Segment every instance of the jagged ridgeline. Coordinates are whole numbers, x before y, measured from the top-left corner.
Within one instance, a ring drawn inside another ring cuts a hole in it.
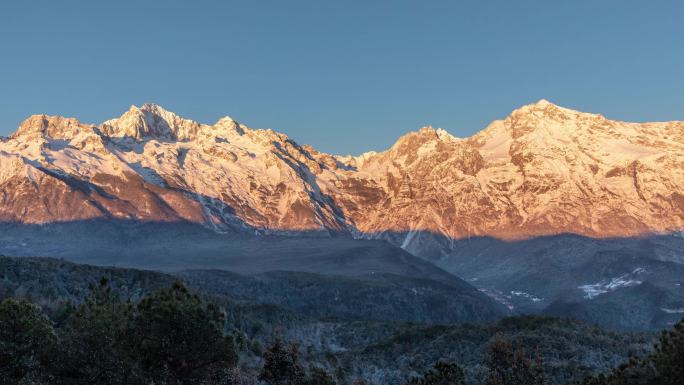
[[[628,123],[563,108],[543,100],[520,108],[470,138],[457,138],[442,130],[427,128],[403,136],[389,150],[354,156],[326,155],[309,146],[301,146],[283,134],[270,130],[251,129],[226,116],[211,126],[186,119],[153,104],[133,107],[120,117],[95,126],[56,116],[35,115],[26,120],[11,137],[0,142],[0,188],[3,193],[0,220],[36,224],[104,218],[149,221],[186,221],[205,225],[221,231],[240,230],[287,233],[296,232],[346,233],[359,237],[381,237],[417,253],[435,250],[424,236],[435,235],[455,240],[479,236],[513,239],[568,233],[597,237],[622,237],[684,230],[684,122]]]

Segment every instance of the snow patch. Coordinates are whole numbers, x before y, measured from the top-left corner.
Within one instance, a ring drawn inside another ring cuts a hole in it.
[[[528,293],[521,291],[512,291],[510,292],[512,296],[520,297],[528,299],[535,303],[543,301],[543,298],[536,297]]]
[[[414,230],[410,230],[409,232],[402,243],[401,248],[406,250],[407,248],[410,244],[417,233],[418,232]]]
[[[511,301],[511,297],[504,294],[496,289],[492,289],[480,288],[479,291],[485,294],[496,301],[502,304],[512,311],[515,307]]]
[[[540,298],[526,292],[517,290],[513,290],[508,294],[507,294],[496,289],[479,288],[481,289],[477,289],[482,292],[498,302],[506,306],[510,310],[514,310],[515,306],[513,302],[514,297],[526,299],[534,303],[542,302],[545,298]]]
[[[581,289],[586,295],[583,297],[590,300],[598,296],[615,290],[623,287],[638,286],[643,282],[634,278],[634,276],[647,272],[644,268],[636,268],[631,272],[618,277],[607,280],[603,280],[597,283],[582,285],[577,288]]]
[[[684,308],[669,309],[667,308],[661,308],[662,311],[668,314],[684,314]]]
[[[136,173],[142,177],[146,182],[162,187],[166,187],[166,182],[157,172],[150,168],[140,165],[140,163],[132,163],[128,165],[134,169]]]
[[[445,130],[441,128],[439,128],[435,131],[440,140],[447,142],[452,142],[457,141],[460,139],[452,135]]]

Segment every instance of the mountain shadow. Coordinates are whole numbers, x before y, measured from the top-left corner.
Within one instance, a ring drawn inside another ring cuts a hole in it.
[[[505,307],[466,282],[429,262],[381,240],[357,240],[346,237],[323,236],[318,232],[302,233],[297,236],[258,236],[241,233],[220,234],[199,225],[177,222],[148,222],[96,221],[55,223],[47,225],[32,225],[9,223],[0,224],[0,254],[15,256],[55,257],[78,263],[173,272],[197,270],[184,275],[200,281],[211,279],[226,292],[231,280],[237,279],[224,271],[252,275],[270,272],[283,272],[278,274],[244,279],[244,283],[255,287],[267,277],[272,280],[278,277],[282,291],[252,291],[248,298],[257,299],[266,292],[279,295],[273,302],[279,303],[296,297],[298,302],[305,303],[313,291],[300,290],[303,285],[318,285],[322,291],[320,299],[301,306],[315,306],[327,300],[333,301],[336,296],[325,297],[336,290],[345,293],[337,296],[347,303],[328,315],[333,316],[342,314],[357,301],[359,306],[370,297],[380,304],[379,298],[391,299],[395,294],[414,314],[401,319],[417,321],[427,319],[437,322],[454,322],[458,320],[492,320],[509,313]],[[394,314],[404,305],[399,303],[387,307],[386,312]],[[446,307],[441,318],[437,314],[440,303]],[[422,317],[417,309],[428,309]],[[361,314],[360,309],[350,309],[352,313]],[[200,273],[198,269],[213,271]],[[318,274],[315,277],[301,273]]]
[[[475,237],[457,240],[429,232],[378,233],[374,238],[385,239],[396,245],[401,245],[407,250],[462,278],[506,305],[516,313],[532,313],[545,312],[583,319],[609,327],[621,329],[654,330],[670,327],[684,315],[684,237],[676,234],[621,238],[594,238],[572,234],[563,234],[511,241],[487,237]]]

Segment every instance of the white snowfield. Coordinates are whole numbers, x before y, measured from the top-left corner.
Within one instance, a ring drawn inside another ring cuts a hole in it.
[[[429,235],[455,239],[478,236],[516,239],[567,232],[599,237],[628,236],[684,230],[684,122],[632,123],[609,120],[601,115],[577,112],[543,100],[516,110],[470,138],[456,138],[444,130],[426,127],[406,135],[385,151],[352,156],[329,155],[291,141],[286,135],[271,130],[251,129],[227,116],[212,125],[188,120],[151,103],[131,108],[120,117],[95,126],[56,116],[35,115],[27,119],[11,137],[0,140],[0,220],[39,223],[105,218],[150,221],[192,221],[220,231],[289,232],[344,232],[358,237],[385,238],[409,250],[422,247]]]

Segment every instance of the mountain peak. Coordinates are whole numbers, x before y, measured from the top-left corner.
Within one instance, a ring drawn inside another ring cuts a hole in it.
[[[419,142],[423,143],[435,140],[446,142],[452,142],[460,139],[450,134],[445,130],[441,128],[434,128],[430,125],[421,127],[419,130],[409,132],[398,139],[394,146],[401,145],[402,143],[413,142]]]
[[[513,111],[513,114],[518,113],[527,113],[538,112],[551,111],[559,109],[566,109],[559,106],[545,99],[541,99],[535,102],[525,105]]]
[[[534,103],[523,106],[511,112],[511,114],[502,121],[504,128],[510,132],[514,139],[532,132],[539,132],[548,134],[554,132],[558,133],[562,132],[566,134],[590,127],[605,125],[606,120],[602,115],[583,112],[559,106],[552,103],[544,99],[542,99]],[[499,126],[494,124],[484,130],[486,133]],[[539,131],[540,128],[545,130]]]
[[[229,136],[234,133],[241,136],[245,134],[243,127],[239,123],[229,116],[224,116],[217,121],[211,128],[224,135]]]
[[[143,112],[160,116],[165,115],[171,115],[175,117],[179,116],[173,112],[166,109],[160,105],[154,103],[146,102],[141,106],[136,108]],[[136,106],[131,106],[134,107]]]
[[[93,125],[83,124],[75,118],[67,118],[60,116],[53,116],[41,114],[39,115],[33,115],[24,120],[15,132],[11,137],[14,138],[34,135],[58,139],[70,139],[80,132],[94,129]]]
[[[603,116],[599,114],[584,112],[573,109],[560,106],[553,103],[545,99],[539,99],[537,102],[525,105],[511,112],[510,116],[508,117],[525,115],[530,116],[535,116],[543,118],[560,119],[565,120],[569,118],[582,116],[590,118],[591,117],[598,117],[603,118]]]
[[[416,155],[426,155],[432,153],[441,148],[445,148],[444,146],[461,141],[461,139],[454,137],[445,130],[441,128],[436,129],[429,125],[423,127],[416,131],[412,131],[400,137],[392,146],[389,151],[395,154],[401,154],[413,156]]]
[[[543,98],[532,104],[537,107],[545,108],[552,105],[555,106],[557,106],[556,105],[547,100]]]
[[[198,122],[186,119],[153,103],[146,103],[139,107],[133,105],[120,117],[116,119],[112,119],[102,123],[101,128],[106,135],[112,137],[129,137],[138,140],[148,138],[174,140],[186,140],[193,139],[202,125]]]
[[[164,108],[159,105],[155,103],[150,102],[146,102],[139,108],[142,110],[153,110],[160,109],[166,111]]]

